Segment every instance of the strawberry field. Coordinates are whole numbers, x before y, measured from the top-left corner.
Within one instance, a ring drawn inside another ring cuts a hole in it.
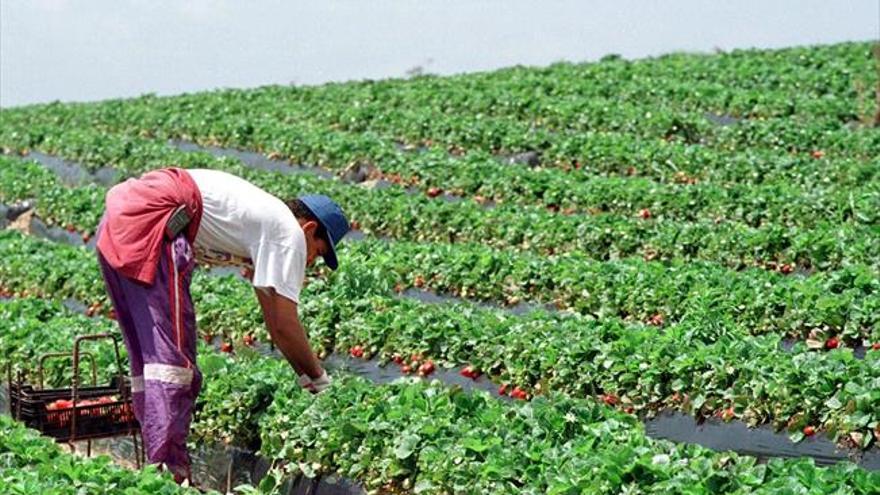
[[[878,64],[868,42],[836,45],[701,55],[672,55],[632,62],[611,56],[596,63],[506,69],[489,73],[292,87],[280,86],[77,104],[51,103],[0,111],[0,197],[9,227],[0,233],[0,360],[30,375],[40,354],[69,349],[75,335],[117,331],[96,260],[93,241],[108,185],[159,167],[212,168],[232,172],[281,197],[306,191],[327,194],[341,205],[358,231],[341,245],[337,272],[319,266],[309,274],[300,309],[313,346],[333,365],[334,386],[317,397],[301,391],[288,364],[274,352],[251,287],[236,275],[200,268],[192,280],[205,379],[190,437],[191,444],[254,451],[272,467],[240,491],[281,494],[288,480],[341,476],[366,493],[550,493],[878,493],[880,484],[880,134],[874,124]],[[85,489],[111,483],[170,494],[174,483],[152,471],[140,475],[69,456],[0,416],[0,477],[21,493],[49,492],[58,480],[40,474],[63,455],[70,467],[57,474]],[[704,425],[766,432],[784,447],[777,451],[700,439]],[[696,433],[687,441],[652,429],[670,415],[689,419]],[[96,351],[102,381],[116,372],[110,345]],[[64,362],[48,367],[46,381],[60,387],[69,377]],[[388,380],[360,371],[371,365]],[[836,457],[813,455],[821,446]]]

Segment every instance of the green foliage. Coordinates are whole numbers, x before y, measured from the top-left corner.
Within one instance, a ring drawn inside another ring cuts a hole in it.
[[[677,408],[700,417],[716,415],[732,407],[728,419],[739,418],[755,426],[768,422],[796,433],[806,424],[823,425],[837,440],[849,440],[864,447],[873,444],[880,418],[876,405],[880,388],[880,352],[870,351],[864,360],[854,358],[850,350],[816,351],[799,344],[789,353],[780,349],[780,333],[757,331],[743,322],[718,321],[719,302],[690,314],[674,315],[660,327],[621,319],[613,315],[554,314],[541,311],[519,316],[466,304],[429,305],[390,296],[388,269],[366,269],[361,263],[348,263],[329,278],[317,278],[305,289],[301,311],[314,345],[321,352],[347,352],[357,344],[366,349],[365,356],[389,360],[393,354],[423,353],[450,366],[474,365],[497,381],[514,383],[544,392],[557,391],[575,397],[614,395],[620,400],[619,407],[650,415],[661,408]],[[244,335],[256,335],[258,342],[269,341],[249,284],[232,277],[212,277],[197,273],[192,286],[200,333],[235,343],[238,352],[245,352]],[[221,357],[211,357],[209,367],[232,380],[206,389],[202,431],[209,439],[255,445],[255,428],[238,414],[265,402],[272,385],[265,377],[276,368],[258,368],[238,376]],[[12,333],[6,345],[12,353],[36,353],[36,348],[20,346],[20,335],[40,339],[33,329],[42,324],[43,304],[8,303]],[[65,254],[70,251],[81,253],[81,260],[69,266],[81,270],[95,263],[89,252],[11,234],[2,234],[17,251]],[[78,325],[50,323],[51,327],[87,328],[88,318],[59,317],[56,309],[46,313],[63,321],[75,320]],[[15,256],[0,243],[0,254],[7,252],[15,266],[28,266],[27,257]],[[1,283],[20,288],[13,273],[0,278]],[[70,332],[57,332],[55,346],[70,336]],[[236,392],[229,390],[232,382],[240,382]]]
[[[135,472],[115,465],[105,456],[87,459],[66,453],[54,441],[41,436],[36,432],[22,426],[8,416],[0,415],[0,483],[3,487],[3,493],[14,495],[46,494],[59,495],[65,494],[128,495],[150,494],[155,495],[190,494],[200,493],[196,490],[179,487],[168,474],[159,473],[154,466],[147,466],[143,471]]]
[[[820,469],[807,459],[768,462],[648,439],[635,417],[600,402],[647,416],[670,406],[700,417],[716,415],[787,429],[797,441],[808,424],[851,446],[871,447],[880,433],[880,350],[856,360],[847,345],[880,342],[880,134],[863,124],[873,112],[858,89],[877,85],[868,43],[700,55],[675,54],[636,62],[608,56],[599,63],[510,68],[489,73],[296,87],[270,87],[78,104],[56,103],[1,110],[0,145],[6,154],[36,150],[80,162],[92,171],[109,166],[126,178],[160,167],[213,168],[234,173],[282,198],[308,191],[329,194],[370,235],[391,238],[345,244],[338,272],[314,271],[300,308],[313,343],[322,354],[363,348],[366,356],[388,361],[395,354],[423,353],[447,368],[471,364],[498,381],[520,385],[538,394],[530,403],[509,403],[433,383],[406,380],[386,386],[339,374],[330,390],[316,397],[301,390],[285,362],[259,356],[241,343],[244,336],[269,341],[252,289],[242,280],[195,275],[193,288],[201,334],[236,344],[233,356],[200,350],[199,362],[206,379],[193,424],[193,439],[256,447],[275,461],[276,469],[258,487],[239,487],[244,493],[274,493],[284,474],[340,473],[389,492],[550,494],[595,493],[878,493],[879,478],[848,463]],[[93,252],[0,232],[0,290],[23,299],[0,303],[0,359],[27,365],[43,352],[68,349],[74,335],[114,330],[104,318],[88,318],[30,296],[84,301],[99,315],[108,305]],[[0,417],[0,482],[12,493],[177,493],[177,488],[150,471],[141,476],[112,469],[103,461],[76,462]],[[92,235],[102,212],[105,187],[93,184],[70,187],[34,162],[0,155],[0,204],[34,200],[36,214],[47,223]],[[236,148],[321,168],[342,176],[355,171],[393,183],[383,190],[309,176],[257,170],[236,159],[174,149],[168,138]],[[563,309],[518,315],[465,303],[426,305],[395,294],[412,286],[504,306],[525,302]],[[48,382],[63,383],[66,362],[51,363]],[[103,379],[111,368],[105,347],[98,354]],[[830,336],[840,338],[844,349],[819,349]],[[442,192],[464,197],[454,204],[434,197]],[[779,348],[785,336],[798,340],[789,352]]]

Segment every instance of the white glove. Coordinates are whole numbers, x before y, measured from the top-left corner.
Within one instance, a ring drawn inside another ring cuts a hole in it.
[[[324,369],[321,375],[317,378],[311,380],[311,387],[315,393],[320,393],[331,385],[331,380]]]
[[[306,374],[301,374],[303,375],[299,375],[297,381],[298,385],[305,389],[307,389],[311,390],[311,386],[312,382],[310,377]]]
[[[331,385],[331,381],[325,370],[322,370],[322,375],[315,379],[311,379],[307,374],[299,375],[297,382],[301,387],[313,393],[320,393]]]

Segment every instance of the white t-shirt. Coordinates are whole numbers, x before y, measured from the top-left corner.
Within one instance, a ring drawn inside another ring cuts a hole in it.
[[[194,246],[197,261],[211,265],[251,267],[254,273],[252,283],[256,288],[271,287],[278,293],[298,303],[305,273],[307,254],[304,233],[292,212],[281,200],[243,179],[225,172],[206,169],[190,169],[189,172],[200,191],[203,202],[203,213]]]

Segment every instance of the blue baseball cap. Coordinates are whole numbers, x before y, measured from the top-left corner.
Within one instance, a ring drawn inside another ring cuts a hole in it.
[[[327,234],[330,251],[323,256],[325,262],[328,267],[334,270],[338,267],[338,263],[335,245],[350,231],[350,226],[348,221],[339,206],[328,197],[324,195],[303,195],[298,198],[316,218]]]

